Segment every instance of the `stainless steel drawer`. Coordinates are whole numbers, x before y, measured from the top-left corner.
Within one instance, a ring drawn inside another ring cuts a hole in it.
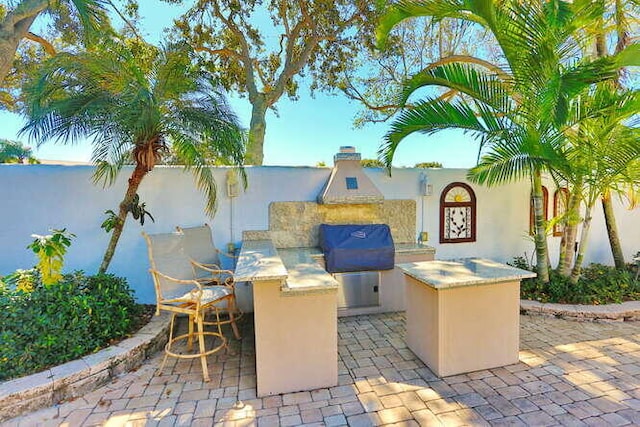
[[[375,306],[379,306],[379,291],[380,273],[377,271],[365,271],[361,272],[335,273],[333,275],[339,284],[338,289],[338,308],[349,308]]]

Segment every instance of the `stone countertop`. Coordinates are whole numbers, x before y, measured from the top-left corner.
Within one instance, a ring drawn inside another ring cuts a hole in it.
[[[398,264],[397,266],[406,274],[427,285],[436,289],[444,289],[458,287],[484,285],[502,282],[512,281],[535,277],[535,273],[510,266],[486,259],[478,258],[461,258],[463,259],[441,260]]]
[[[282,293],[290,296],[311,293],[335,291],[338,286],[337,281],[328,273],[310,256],[314,253],[322,255],[317,249],[313,248],[276,249],[271,240],[255,240],[243,242],[234,275],[236,282],[249,281],[254,282],[277,280],[282,281]]]
[[[279,249],[279,253],[284,264],[289,274],[285,284],[281,290],[285,293],[303,293],[336,291],[338,287],[338,283],[333,276],[324,270],[314,257],[323,255],[317,248],[291,248],[289,249]]]
[[[285,280],[289,274],[271,240],[252,240],[243,242],[234,273],[234,279],[238,282],[249,281],[253,282],[271,280]]]

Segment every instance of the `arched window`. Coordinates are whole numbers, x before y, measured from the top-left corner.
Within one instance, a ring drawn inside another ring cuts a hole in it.
[[[476,239],[476,198],[472,188],[465,183],[455,182],[448,185],[441,194],[440,201],[440,243],[451,243],[474,242]]]
[[[542,186],[543,200],[543,212],[544,222],[548,221],[548,214],[549,196],[547,188],[544,186]],[[535,235],[535,218],[533,198],[533,193],[530,198],[530,226],[529,231],[530,235]]]
[[[569,193],[567,188],[561,187],[555,190],[554,197],[553,214],[555,218],[562,216],[566,213],[569,199]],[[560,221],[556,220],[553,227],[553,236],[562,236],[564,229],[565,225],[565,221],[561,220]]]

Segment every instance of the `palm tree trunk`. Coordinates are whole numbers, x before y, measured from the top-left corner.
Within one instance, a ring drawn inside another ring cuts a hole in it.
[[[567,210],[567,218],[561,242],[559,261],[557,269],[558,273],[565,277],[570,277],[571,269],[575,252],[575,248],[578,226],[580,219],[580,207],[582,184],[582,180],[575,183],[570,195]]]
[[[606,227],[610,245],[616,269],[622,270],[626,268],[624,256],[619,235],[610,191],[608,190],[602,194],[601,199]]]
[[[254,165],[262,165],[264,154],[263,150],[264,144],[264,140],[266,129],[266,121],[267,103],[264,97],[255,97],[251,100],[252,104],[252,114],[251,118],[245,164]]]
[[[143,178],[148,172],[146,168],[140,164],[137,164],[131,176],[128,181],[128,187],[124,197],[119,206],[118,217],[118,221],[114,227],[112,235],[104,255],[101,265],[99,269],[99,273],[105,273],[107,270],[114,255],[117,244],[121,236],[125,224],[126,218],[130,210],[130,205],[134,197]]]
[[[534,237],[536,253],[536,260],[538,279],[545,283],[549,283],[549,276],[548,249],[546,236],[543,209],[543,197],[541,173],[540,170],[534,170],[532,176],[534,210],[534,215],[535,233]]]
[[[14,10],[7,14],[0,23],[0,84],[2,83],[10,71],[14,60],[16,51],[20,42],[28,33],[31,25],[38,15],[48,7],[50,1],[44,0],[24,0],[18,4]]]
[[[585,212],[585,217],[583,222],[579,246],[578,251],[573,268],[571,272],[570,280],[572,284],[576,284],[580,277],[581,273],[581,269],[589,239],[591,221],[592,219],[592,214],[593,204],[591,204],[586,207]]]

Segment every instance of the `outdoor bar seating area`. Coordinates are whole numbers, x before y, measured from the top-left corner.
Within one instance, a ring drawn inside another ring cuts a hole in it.
[[[235,286],[240,283],[251,286],[255,340],[256,386],[258,397],[333,387],[338,384],[338,316],[406,311],[407,346],[438,376],[448,376],[517,363],[519,348],[519,281],[535,274],[486,259],[436,260],[434,248],[412,241],[415,227],[415,205],[404,201],[386,201],[361,170],[359,154],[351,147],[343,147],[335,158],[336,167],[316,203],[306,205],[312,219],[305,227],[292,227],[288,218],[289,202],[273,202],[270,207],[270,226],[268,230],[248,230],[244,232],[239,255],[234,258],[235,271],[223,270],[209,226],[178,227],[174,233],[145,235],[157,297],[157,310],[172,312],[171,334],[165,349],[165,357],[200,358],[204,380],[209,381],[207,356],[228,348],[228,338],[223,335],[221,325],[230,324],[236,338],[241,340],[236,323],[241,314],[236,301]],[[173,320],[178,313],[189,316],[188,333],[173,338]],[[186,341],[186,351],[176,351],[172,348],[180,341]],[[325,223],[338,209],[343,218]],[[388,214],[397,205],[406,216]],[[199,343],[196,351],[190,351],[195,339]],[[363,205],[372,216],[363,215]],[[386,210],[379,210],[387,202]]]

